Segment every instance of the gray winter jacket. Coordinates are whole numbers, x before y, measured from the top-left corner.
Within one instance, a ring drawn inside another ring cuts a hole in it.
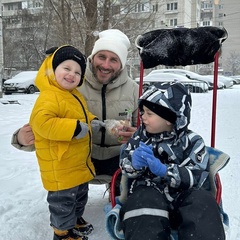
[[[138,105],[139,89],[138,84],[134,81],[128,76],[126,66],[118,77],[107,85],[103,85],[98,82],[94,76],[91,70],[91,64],[88,58],[88,62],[86,72],[86,79],[83,85],[78,89],[83,95],[86,99],[89,111],[93,113],[98,117],[98,119],[103,121],[107,119],[124,120],[126,119],[126,115],[128,110],[132,110],[132,125],[136,127],[137,125]],[[120,145],[117,138],[105,131],[97,134],[93,134],[93,145],[92,158],[100,160],[105,160],[120,155]]]

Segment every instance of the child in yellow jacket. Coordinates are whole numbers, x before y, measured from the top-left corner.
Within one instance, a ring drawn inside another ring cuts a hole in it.
[[[54,228],[54,240],[63,239],[73,239],[84,240],[88,239],[84,234],[89,234],[93,229],[92,225],[84,221],[82,217],[88,197],[88,182],[94,178],[95,174],[94,166],[91,161],[92,139],[92,131],[100,131],[105,124],[97,119],[88,109],[85,100],[76,88],[83,84],[86,65],[86,58],[80,51],[70,45],[66,45],[59,48],[51,48],[45,53],[49,54],[43,62],[38,72],[35,83],[40,91],[40,93],[32,111],[30,119],[30,125],[34,131],[36,152],[44,188],[48,191],[47,199],[49,206],[51,226]],[[83,224],[85,229],[80,228]]]

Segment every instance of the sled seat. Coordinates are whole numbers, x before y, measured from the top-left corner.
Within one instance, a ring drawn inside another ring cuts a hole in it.
[[[225,230],[227,233],[229,226],[229,220],[228,215],[224,212],[222,202],[222,187],[220,178],[218,172],[226,166],[230,159],[229,155],[215,148],[210,147],[206,147],[209,154],[209,175],[202,188],[212,192],[219,206],[220,212]],[[106,228],[110,236],[114,239],[120,240],[124,240],[123,232],[120,226],[119,212],[121,207],[121,203],[122,201],[121,196],[115,196],[115,183],[117,178],[120,173],[121,175],[121,171],[122,170],[118,169],[113,176],[111,182],[111,193],[110,200],[111,198],[112,209],[105,210],[106,214]],[[172,230],[171,237],[172,240],[178,240],[177,230]],[[127,178],[122,176],[121,184],[127,185]]]

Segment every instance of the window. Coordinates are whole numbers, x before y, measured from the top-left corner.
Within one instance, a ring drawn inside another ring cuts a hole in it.
[[[203,21],[203,26],[211,26],[211,22],[209,21]]]
[[[153,5],[153,12],[158,12],[158,3],[154,4],[156,5]]]
[[[169,26],[173,27],[177,26],[177,18],[173,18],[175,19],[169,19]]]
[[[31,2],[28,7],[29,8],[41,8],[42,5],[41,5],[40,1],[36,1],[38,0]]]
[[[221,4],[218,5],[219,9],[223,9],[223,5]]]
[[[21,8],[23,9],[27,9],[28,7],[28,2],[26,1],[24,1],[20,4],[22,4]]]
[[[177,6],[178,8],[178,3],[176,2],[172,3],[168,3],[167,6],[167,10],[169,11],[173,11],[178,9]]]
[[[150,6],[149,2],[144,2],[146,3],[141,3],[133,4],[133,5],[131,4],[127,6],[120,6],[120,13],[123,14],[130,13],[128,12],[134,13],[149,12],[150,10]]]
[[[149,3],[139,3],[135,5],[135,12],[148,12],[149,10]]]
[[[39,2],[34,2],[33,5],[34,8],[37,8],[41,7],[41,3]]]
[[[202,2],[201,4],[201,8],[204,9],[213,9],[213,4],[212,3]]]
[[[14,5],[12,4],[8,4],[8,8],[9,12],[10,10],[14,10]]]

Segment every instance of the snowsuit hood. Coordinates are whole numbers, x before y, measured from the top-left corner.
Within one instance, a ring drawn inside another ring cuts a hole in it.
[[[191,107],[192,103],[190,93],[184,85],[180,83],[166,83],[158,87],[158,88],[154,86],[150,86],[142,95],[139,100],[139,107],[142,112],[143,103],[146,101],[148,102],[148,106],[151,103],[155,105],[159,105],[159,112],[163,109],[165,116],[163,118],[170,121],[173,117],[166,115],[171,113],[171,112],[176,114],[176,119],[174,125],[176,131],[179,132],[186,130],[190,122]]]

